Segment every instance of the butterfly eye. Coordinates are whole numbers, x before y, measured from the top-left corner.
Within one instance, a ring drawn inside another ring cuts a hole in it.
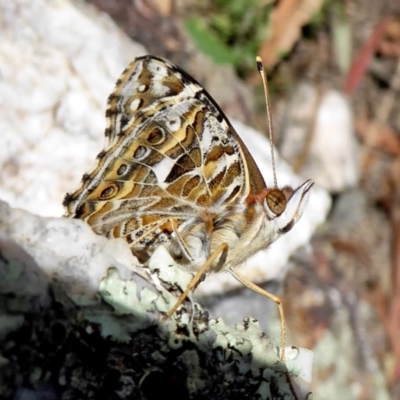
[[[266,201],[269,208],[273,213],[277,216],[281,215],[284,211],[286,207],[287,201],[285,196],[282,191],[277,189],[272,189],[266,196]]]

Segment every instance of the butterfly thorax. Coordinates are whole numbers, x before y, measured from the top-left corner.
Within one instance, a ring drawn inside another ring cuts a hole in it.
[[[210,266],[209,272],[216,272],[237,266],[259,251],[266,248],[281,235],[281,231],[270,221],[277,217],[272,212],[268,213],[265,201],[265,191],[258,196],[249,197],[242,202],[227,206],[222,206],[213,213],[205,212],[181,227],[180,232],[172,239],[167,247],[171,254],[179,263],[192,270],[197,270],[202,267],[213,252],[222,244],[228,245],[228,250]]]

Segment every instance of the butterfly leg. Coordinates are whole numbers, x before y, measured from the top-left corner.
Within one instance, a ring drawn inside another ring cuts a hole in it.
[[[193,256],[191,255],[189,250],[185,242],[179,232],[177,226],[176,221],[172,218],[170,218],[169,221],[173,230],[175,234],[179,245],[186,258],[190,261],[194,260],[193,259]]]
[[[230,267],[229,271],[233,276],[236,279],[245,286],[257,293],[269,298],[273,301],[278,305],[280,315],[281,323],[281,341],[280,345],[281,345],[280,357],[281,361],[285,360],[286,331],[285,322],[285,316],[281,298],[261,288],[247,279],[247,278],[240,274],[236,271]]]
[[[227,252],[229,246],[225,243],[223,243],[214,250],[214,251],[205,263],[197,272],[189,283],[185,290],[171,309],[166,315],[166,319],[167,318],[171,317],[186,298],[189,292],[194,288],[195,288],[202,277],[206,272],[210,266],[215,260],[218,257]]]

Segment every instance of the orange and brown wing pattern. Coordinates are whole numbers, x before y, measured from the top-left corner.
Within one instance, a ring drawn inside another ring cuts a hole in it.
[[[124,237],[135,247],[151,246],[168,241],[173,230],[171,223],[171,218],[178,228],[182,224],[200,217],[204,208],[217,213],[218,206],[244,200],[250,192],[249,173],[246,162],[247,152],[231,125],[217,105],[199,84],[183,71],[166,60],[151,56],[144,56],[136,59],[123,73],[108,100],[106,136],[109,140],[106,149],[98,155],[98,166],[90,173],[84,175],[81,187],[73,193],[66,196],[64,203],[68,216],[86,220],[97,233],[113,237]]]

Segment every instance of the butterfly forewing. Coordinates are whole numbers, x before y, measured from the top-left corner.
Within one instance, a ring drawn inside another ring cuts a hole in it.
[[[146,56],[137,59],[124,71],[108,101],[106,134],[108,145],[98,158],[98,165],[91,173],[85,175],[81,188],[67,197],[65,203],[69,216],[82,218],[88,222],[97,233],[112,237],[125,237],[132,247],[152,247],[169,241],[174,229],[171,218],[177,230],[183,226],[194,226],[197,220],[203,218],[205,213],[218,213],[231,204],[243,203],[252,190],[264,188],[264,182],[259,171],[244,145],[218,106],[199,84],[188,75],[167,61],[156,57]]]

